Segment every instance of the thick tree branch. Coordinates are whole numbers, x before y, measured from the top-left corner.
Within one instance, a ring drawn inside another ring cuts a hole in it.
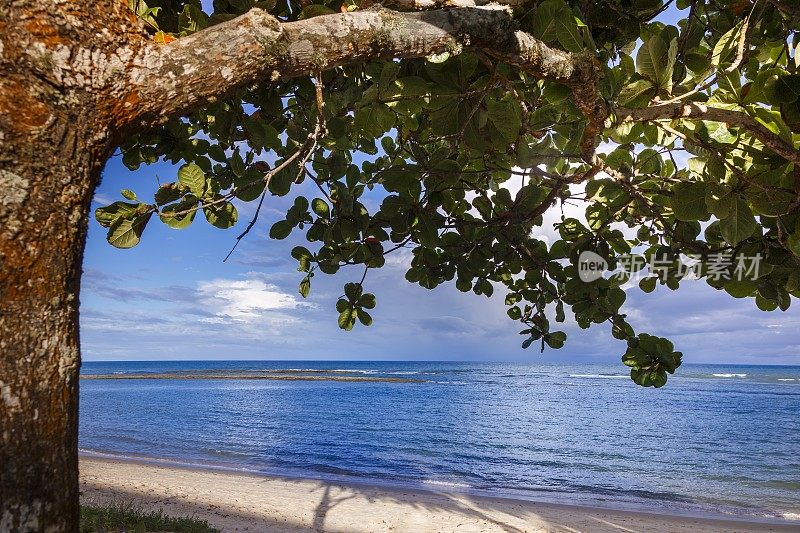
[[[416,11],[445,8],[448,7],[472,7],[493,4],[507,6],[513,8],[520,7],[527,3],[531,3],[532,0],[385,0],[379,3],[385,6],[400,11]]]
[[[791,144],[778,136],[744,112],[712,107],[699,103],[681,103],[664,104],[638,109],[627,109],[621,108],[616,110],[616,123],[684,119],[695,119],[726,123],[731,126],[742,128],[748,132],[768,149],[778,154],[789,161],[800,164],[800,152]]]
[[[488,6],[484,7],[443,9],[414,13],[400,13],[382,8],[322,16],[284,24],[264,11],[255,9],[236,19],[212,27],[164,46],[150,45],[143,50],[128,75],[122,95],[112,112],[118,126],[138,126],[152,124],[173,116],[185,114],[238,88],[258,81],[295,77],[343,65],[379,59],[423,57],[444,52],[458,53],[465,49],[480,50],[492,58],[512,64],[537,78],[555,80],[572,88],[576,103],[590,121],[589,132],[594,136],[609,113],[597,89],[599,67],[591,53],[574,54],[554,49],[525,33],[517,30],[508,7]],[[593,139],[586,148],[593,148]]]

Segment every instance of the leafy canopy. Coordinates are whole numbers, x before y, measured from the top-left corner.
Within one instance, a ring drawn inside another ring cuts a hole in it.
[[[274,240],[303,232],[309,244],[292,249],[301,275],[299,293],[308,297],[316,273],[332,274],[348,264],[362,267],[336,304],[340,328],[371,324],[376,297],[365,290],[367,270],[383,267],[387,255],[404,247],[414,254],[405,279],[429,289],[451,282],[461,291],[487,296],[503,288],[509,317],[523,324],[524,345],[563,347],[567,335],[553,324],[565,321],[568,310],[582,328],[609,322],[613,336],[628,343],[622,360],[638,385],[661,387],[682,361],[669,340],[634,331],[622,310],[629,273],[582,282],[577,261],[583,251],[598,253],[613,270],[625,260],[652,266],[639,272],[641,291],[650,292],[659,284],[676,291],[687,276],[687,255],[701,261],[691,272],[736,298],[751,297],[762,311],[786,310],[800,291],[800,168],[754,135],[754,124],[794,151],[800,141],[800,42],[798,10],[790,0],[678,0],[671,6],[659,0],[546,1],[524,3],[513,12],[519,28],[557,49],[594,52],[603,72],[597,83],[612,113],[594,143],[605,148],[590,159],[579,146],[587,124],[566,86],[536,78],[467,50],[421,59],[375,61],[337,68],[313,76],[259,83],[190,115],[128,139],[123,148],[124,162],[131,170],[161,159],[182,165],[171,183],[162,184],[146,202],[123,189],[124,200],[96,210],[112,246],[135,247],[149,221],[158,220],[175,229],[187,228],[201,211],[207,222],[224,230],[239,223],[236,204],[289,194],[294,185],[311,180],[319,194],[313,198],[297,196],[291,209],[268,230]],[[265,9],[284,22],[367,8],[358,1],[213,0],[213,13],[204,13],[199,2],[131,0],[131,8],[146,22],[157,42],[166,43],[253,9]],[[707,109],[734,111],[748,120],[711,120],[710,116],[637,118],[637,112],[668,103],[702,103]],[[545,213],[571,201],[585,201],[587,223],[562,216],[555,226],[561,238],[549,245],[538,237]],[[738,256],[763,257],[759,269],[740,280],[735,275]],[[379,209],[371,212],[362,200],[368,190],[383,197]],[[659,21],[667,8],[682,18],[674,26]],[[632,120],[616,120],[615,112],[623,108]]]

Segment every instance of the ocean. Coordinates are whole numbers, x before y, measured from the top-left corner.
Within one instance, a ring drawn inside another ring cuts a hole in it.
[[[80,453],[276,475],[453,491],[532,500],[673,513],[797,520],[800,527],[800,367],[683,365],[664,388],[656,390],[634,386],[621,365],[516,363],[251,361],[182,361],[178,362],[84,362],[81,374],[110,374],[122,377],[150,373],[213,372],[234,377],[252,371],[268,371],[280,376],[392,379],[400,381],[328,381],[235,379],[82,379],[80,387]]]

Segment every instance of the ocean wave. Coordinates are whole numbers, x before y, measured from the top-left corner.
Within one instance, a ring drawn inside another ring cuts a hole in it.
[[[608,379],[629,378],[631,376],[627,375],[603,374],[569,374],[569,377],[574,378],[583,378],[600,379],[604,378]]]
[[[338,373],[355,374],[374,375],[378,374],[389,375],[407,375],[430,374],[435,374],[435,372],[405,371],[393,370],[361,369],[322,369],[300,368],[288,368],[290,369],[268,370],[269,369],[263,371],[280,372],[311,373]]]
[[[715,373],[711,375],[714,377],[723,378],[743,378],[747,377],[747,373]]]
[[[796,381],[796,379],[794,378],[778,378],[777,381],[781,381],[785,382],[792,381]]]
[[[459,488],[468,489],[473,487],[466,483],[452,482],[436,480],[426,479],[421,482],[425,485],[430,485],[441,486],[451,488]]]
[[[788,512],[783,512],[782,514],[781,512],[781,517],[786,520],[796,521],[800,521],[800,513]]]

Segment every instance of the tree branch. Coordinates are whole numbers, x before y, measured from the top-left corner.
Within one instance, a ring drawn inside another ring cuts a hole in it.
[[[225,96],[236,89],[258,81],[291,78],[348,64],[378,59],[423,57],[444,52],[459,53],[465,49],[479,50],[491,57],[511,64],[539,79],[555,80],[572,88],[578,106],[589,119],[592,149],[594,138],[608,115],[607,107],[597,88],[599,65],[590,52],[575,54],[551,48],[527,34],[517,30],[508,7],[487,6],[467,8],[452,8],[412,13],[402,13],[381,8],[321,16],[283,24],[261,9],[254,9],[235,19],[212,27],[164,46],[149,44],[141,51],[124,81],[123,93],[111,111],[119,127],[137,127],[156,124],[170,117],[182,115]]]
[[[507,6],[511,8],[517,8],[531,2],[533,0],[382,0],[381,4],[392,9],[400,11],[418,11],[445,8],[448,7],[471,7],[482,6],[492,4]]]
[[[731,126],[742,128],[748,132],[768,149],[773,151],[789,161],[800,164],[800,151],[791,144],[778,136],[744,112],[712,107],[699,103],[681,103],[664,104],[638,109],[629,109],[621,108],[616,110],[616,123],[686,119],[698,119],[725,123]]]

